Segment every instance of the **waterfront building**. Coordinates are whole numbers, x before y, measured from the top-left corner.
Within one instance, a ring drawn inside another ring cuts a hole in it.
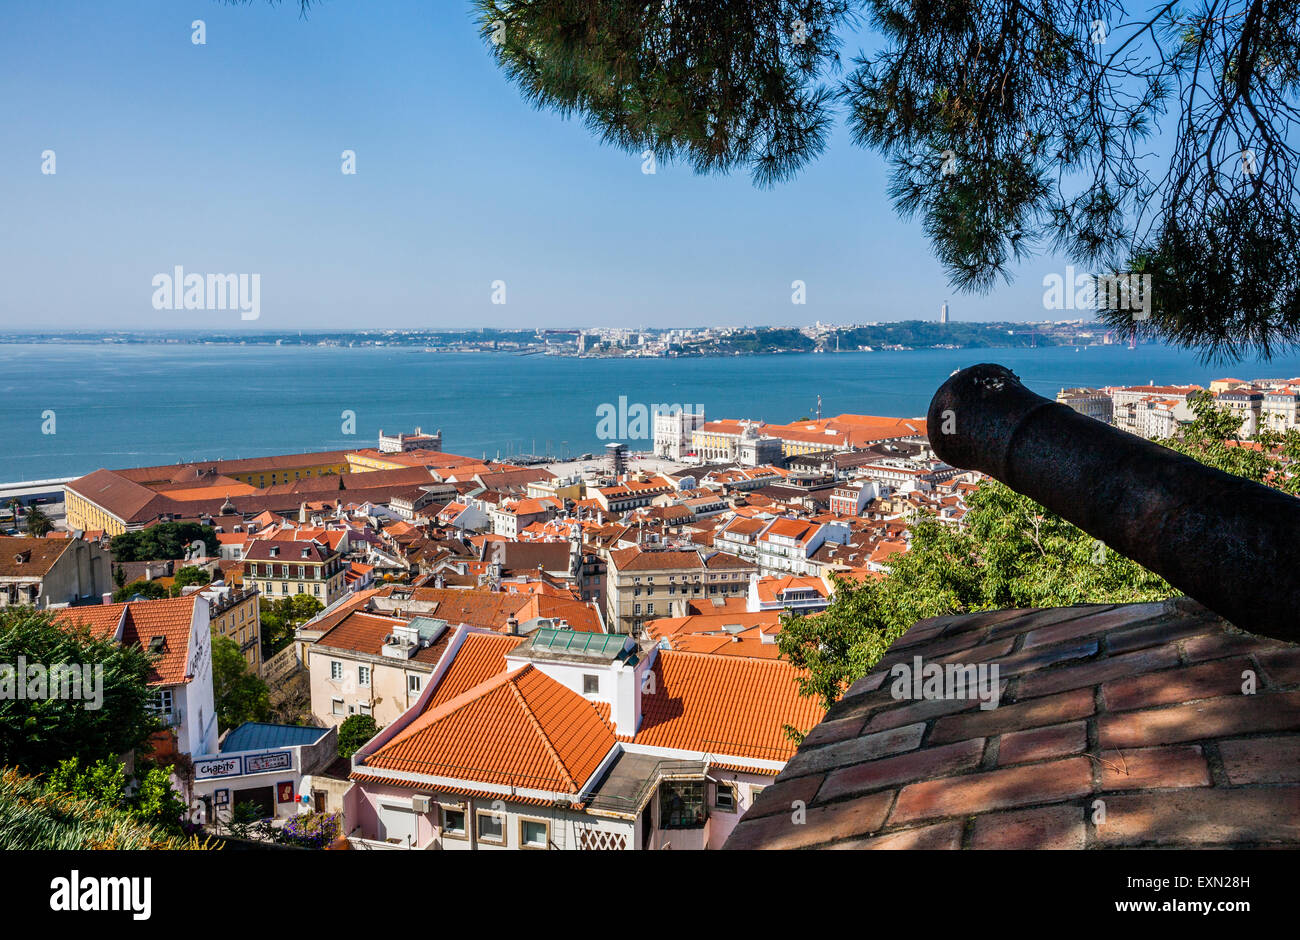
[[[703,426],[705,421],[704,410],[697,411],[675,410],[656,414],[654,418],[653,439],[654,455],[675,461],[682,461],[692,450],[694,431]]]
[[[1112,423],[1114,404],[1112,397],[1103,390],[1090,388],[1077,387],[1060,390],[1056,398],[1057,402],[1068,406],[1082,414],[1108,424]]]
[[[381,428],[378,434],[378,449],[381,453],[388,454],[415,451],[442,451],[442,434],[441,429],[432,434],[423,433],[421,428],[417,426],[413,434],[404,434],[400,432],[394,435],[385,435]]]
[[[1288,385],[1273,387],[1265,394],[1261,407],[1260,423],[1263,429],[1281,432],[1300,427],[1300,385]]]

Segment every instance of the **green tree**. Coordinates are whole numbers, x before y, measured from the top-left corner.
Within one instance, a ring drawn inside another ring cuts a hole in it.
[[[84,766],[79,758],[73,757],[59,762],[47,775],[47,789],[68,794],[77,799],[94,800],[108,807],[122,808],[127,805],[126,788],[127,782],[123,765],[116,758],[106,758]]]
[[[249,670],[246,658],[235,641],[225,636],[217,636],[213,638],[212,651],[214,694],[219,728],[223,730],[234,728],[248,721],[266,721],[270,719],[269,689],[265,682]]]
[[[340,726],[338,734],[338,753],[340,757],[349,758],[362,746],[372,738],[380,730],[372,716],[368,715],[356,714],[348,717]]]
[[[118,603],[130,600],[137,595],[144,599],[161,599],[169,597],[170,593],[167,587],[158,581],[138,580],[117,589],[113,594],[113,602]]]
[[[180,834],[187,807],[172,784],[170,767],[146,764],[138,768],[137,781],[137,789],[131,800],[132,814],[143,822],[164,831]]]
[[[53,524],[47,515],[37,506],[33,506],[28,509],[26,518],[25,527],[28,534],[34,537],[42,537],[53,529]]]
[[[115,562],[123,562],[184,559],[192,543],[199,541],[204,543],[204,554],[210,558],[220,554],[219,540],[213,527],[191,522],[163,522],[142,530],[124,533],[113,537],[110,543],[110,549]]]
[[[807,674],[800,678],[801,690],[829,706],[850,683],[871,670],[897,638],[918,620],[948,614],[1022,607],[1068,606],[1086,603],[1122,603],[1160,600],[1175,594],[1166,582],[1129,559],[1110,550],[1083,531],[997,481],[986,481],[968,500],[963,529],[925,517],[913,525],[910,551],[891,556],[889,577],[856,584],[837,579],[833,601],[825,611],[811,616],[783,615],[778,644],[783,656]]]
[[[318,614],[325,606],[312,595],[301,593],[292,596],[273,600],[263,597],[260,602],[260,614],[264,659],[268,659],[291,643],[298,627]]]
[[[0,765],[16,766],[29,773],[46,771],[65,758],[75,758],[91,763],[102,758],[113,759],[143,745],[152,732],[162,727],[150,709],[154,695],[148,684],[154,658],[137,647],[127,647],[108,639],[97,639],[84,627],[55,623],[50,613],[26,607],[0,608],[0,714]],[[15,683],[27,681],[32,688],[33,667],[40,666],[49,678],[55,668],[75,667],[90,678],[79,697],[51,696],[53,683],[47,683],[42,696],[20,698],[14,694]],[[29,676],[18,676],[14,667],[21,659]]]
[[[211,581],[211,576],[206,569],[196,566],[185,566],[176,571],[170,593],[174,598],[182,595],[184,587],[198,585],[208,585]]]
[[[140,760],[137,765],[134,792],[128,797],[125,768],[118,758],[106,758],[87,765],[75,757],[61,762],[47,774],[46,788],[50,791],[68,795],[78,800],[89,800],[105,807],[122,810],[144,823],[179,835],[186,807],[172,786],[169,768]]]

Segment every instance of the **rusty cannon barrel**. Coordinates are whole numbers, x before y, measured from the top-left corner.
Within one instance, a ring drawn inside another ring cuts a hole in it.
[[[997,364],[979,364],[955,373],[937,390],[928,411],[928,431],[935,454],[954,467],[983,472],[1027,496],[1148,569],[1243,630],[1292,642],[1300,641],[1300,499],[1206,466],[1181,454],[1088,417],[1027,390],[1013,372]]]

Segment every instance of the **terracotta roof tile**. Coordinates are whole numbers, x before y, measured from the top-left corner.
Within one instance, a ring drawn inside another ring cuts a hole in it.
[[[431,707],[365,761],[365,768],[387,769],[576,795],[617,742],[610,724],[589,701],[529,665],[495,676],[443,704]]]
[[[894,847],[914,843],[920,833],[939,833],[935,846],[978,848],[1204,847],[1300,846],[1300,647],[1239,632],[1195,603],[1180,598],[1159,604],[1002,611],[928,619],[913,626],[867,676],[855,683],[812,732],[763,798],[766,807],[803,799],[808,805],[807,824],[793,833],[786,818],[754,809],[744,817],[726,844],[728,848],[792,846]],[[917,658],[924,664],[998,666],[1001,695],[996,707],[983,709],[976,695],[914,698],[906,687],[897,699],[892,667]],[[1094,824],[1086,807],[1104,793],[1106,824]],[[1243,695],[1244,676],[1253,676],[1257,687]]]
[[[654,681],[642,698],[643,723],[635,738],[637,744],[701,751],[722,756],[785,760],[796,750],[782,730],[787,723],[804,732],[820,720],[824,712],[814,699],[799,695],[794,668],[784,661],[661,650],[653,667]]]

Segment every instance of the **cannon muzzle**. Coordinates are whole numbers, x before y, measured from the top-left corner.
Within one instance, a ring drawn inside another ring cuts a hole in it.
[[[983,472],[1029,497],[1117,551],[1163,577],[1167,582],[1244,630],[1292,642],[1300,641],[1300,498],[1209,467],[1179,453],[1110,426],[1031,392],[1010,370],[995,364],[980,364],[954,373],[936,392],[928,412],[929,437],[936,455],[954,467]]]

